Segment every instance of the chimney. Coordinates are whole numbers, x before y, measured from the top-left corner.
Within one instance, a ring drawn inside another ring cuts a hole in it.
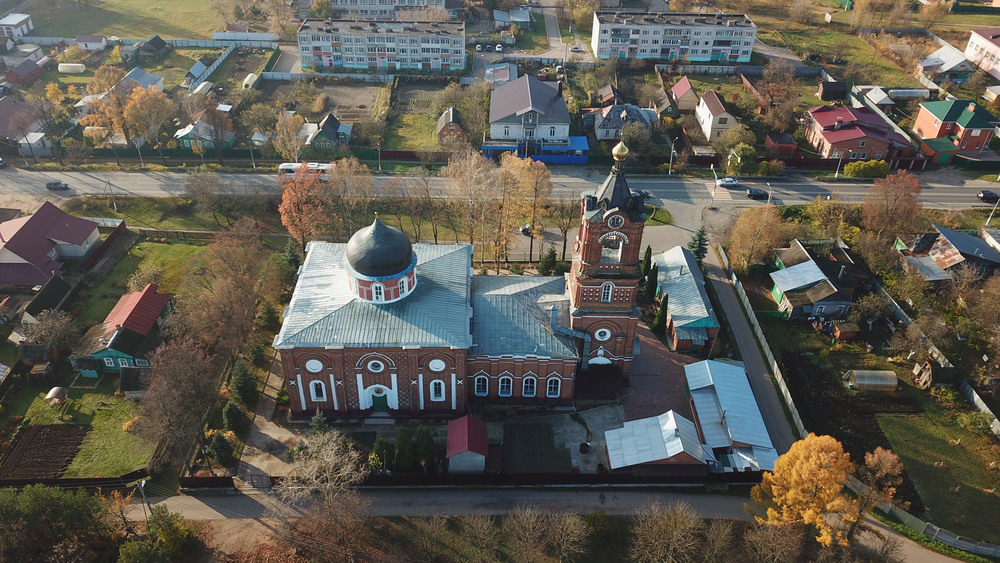
[[[836,122],[834,126],[834,130],[839,130],[841,127],[843,123],[843,118],[841,117],[836,117]]]
[[[972,112],[975,112],[976,110],[976,106],[977,106],[976,102],[972,101],[970,101],[968,106],[968,110]]]
[[[557,82],[557,87],[556,96],[562,96],[563,82],[564,81],[560,80],[558,81]]]

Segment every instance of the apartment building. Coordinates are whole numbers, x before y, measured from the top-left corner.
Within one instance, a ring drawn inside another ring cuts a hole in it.
[[[464,7],[460,0],[329,0],[334,15],[352,19],[397,19],[398,12],[424,10],[443,10],[453,17],[457,17]]]
[[[715,61],[737,63],[745,63],[750,61],[757,30],[756,26],[748,16],[739,14],[651,13],[631,13],[615,11],[597,11],[594,15],[592,49],[598,59],[621,58],[649,58],[695,62]]]
[[[970,33],[970,37],[964,53],[967,60],[983,71],[995,78],[1000,79],[1000,27],[974,29]]]
[[[406,69],[429,70],[460,70],[465,68],[465,22],[366,22],[350,20],[338,20],[306,19],[297,33],[301,68],[333,71],[340,69],[376,69],[397,70]]]

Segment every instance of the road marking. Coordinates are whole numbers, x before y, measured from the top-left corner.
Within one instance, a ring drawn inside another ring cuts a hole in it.
[[[730,192],[727,188],[719,186],[712,184],[706,184],[706,187],[709,192],[713,196],[713,200],[718,201],[731,201],[733,200],[732,196]]]

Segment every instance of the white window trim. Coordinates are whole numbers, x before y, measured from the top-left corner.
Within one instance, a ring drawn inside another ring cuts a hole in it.
[[[445,386],[445,382],[439,379],[431,380],[430,387],[430,400],[432,401],[439,402],[444,401],[446,397]],[[438,388],[440,392],[438,394],[435,389]]]
[[[561,380],[557,378],[549,378],[546,383],[546,396],[549,398],[556,398],[560,396],[561,390]],[[555,393],[553,393],[553,383],[555,388]]]
[[[310,397],[313,402],[327,402],[327,397],[325,384],[321,381],[315,380],[309,383],[309,387]],[[321,390],[321,394],[316,393],[317,389]]]
[[[522,397],[535,397],[537,390],[537,378],[528,376],[524,378],[522,382]],[[530,383],[531,388],[529,393],[528,387]]]
[[[498,395],[502,397],[508,397],[512,396],[513,392],[513,378],[508,376],[504,376],[499,379],[498,390]],[[506,393],[504,389],[506,383]]]
[[[385,289],[383,284],[379,283],[375,283],[371,285],[372,291],[372,300],[375,302],[385,302]]]
[[[489,379],[485,376],[477,376],[474,381],[474,389],[475,395],[480,397],[489,395]],[[483,390],[484,391],[480,392],[480,380],[483,384]]]
[[[114,358],[107,357],[105,358],[104,359],[104,363],[106,367],[115,367],[115,363]]]
[[[607,283],[602,284],[601,291],[601,303],[611,303],[612,298],[613,294],[614,284],[610,282],[605,282]]]

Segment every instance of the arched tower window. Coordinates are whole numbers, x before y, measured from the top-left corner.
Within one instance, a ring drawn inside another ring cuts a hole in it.
[[[510,397],[512,394],[512,385],[513,381],[511,377],[505,377],[507,376],[499,378],[499,395],[505,397]]]
[[[621,262],[621,259],[624,242],[619,236],[608,236],[602,243],[602,250],[601,263],[610,264],[616,264]]]
[[[561,383],[560,379],[556,378],[550,378],[547,382],[547,397],[552,398],[559,397],[561,389]]]
[[[381,283],[376,283],[371,286],[372,287],[373,301],[378,302],[382,302],[385,300],[384,287]]]
[[[611,282],[607,282],[602,285],[601,290],[601,303],[610,303],[611,301],[614,286]]]
[[[430,397],[431,401],[441,401],[445,400],[445,384],[443,380],[432,380],[430,387]]]
[[[475,396],[484,396],[488,395],[488,378],[484,376],[479,376],[475,378]]]
[[[522,397],[534,397],[536,393],[536,386],[537,380],[533,377],[526,377],[523,379],[522,390]]]
[[[399,285],[399,293],[400,297],[404,296],[408,291],[408,278],[404,276],[404,277],[400,278]]]

